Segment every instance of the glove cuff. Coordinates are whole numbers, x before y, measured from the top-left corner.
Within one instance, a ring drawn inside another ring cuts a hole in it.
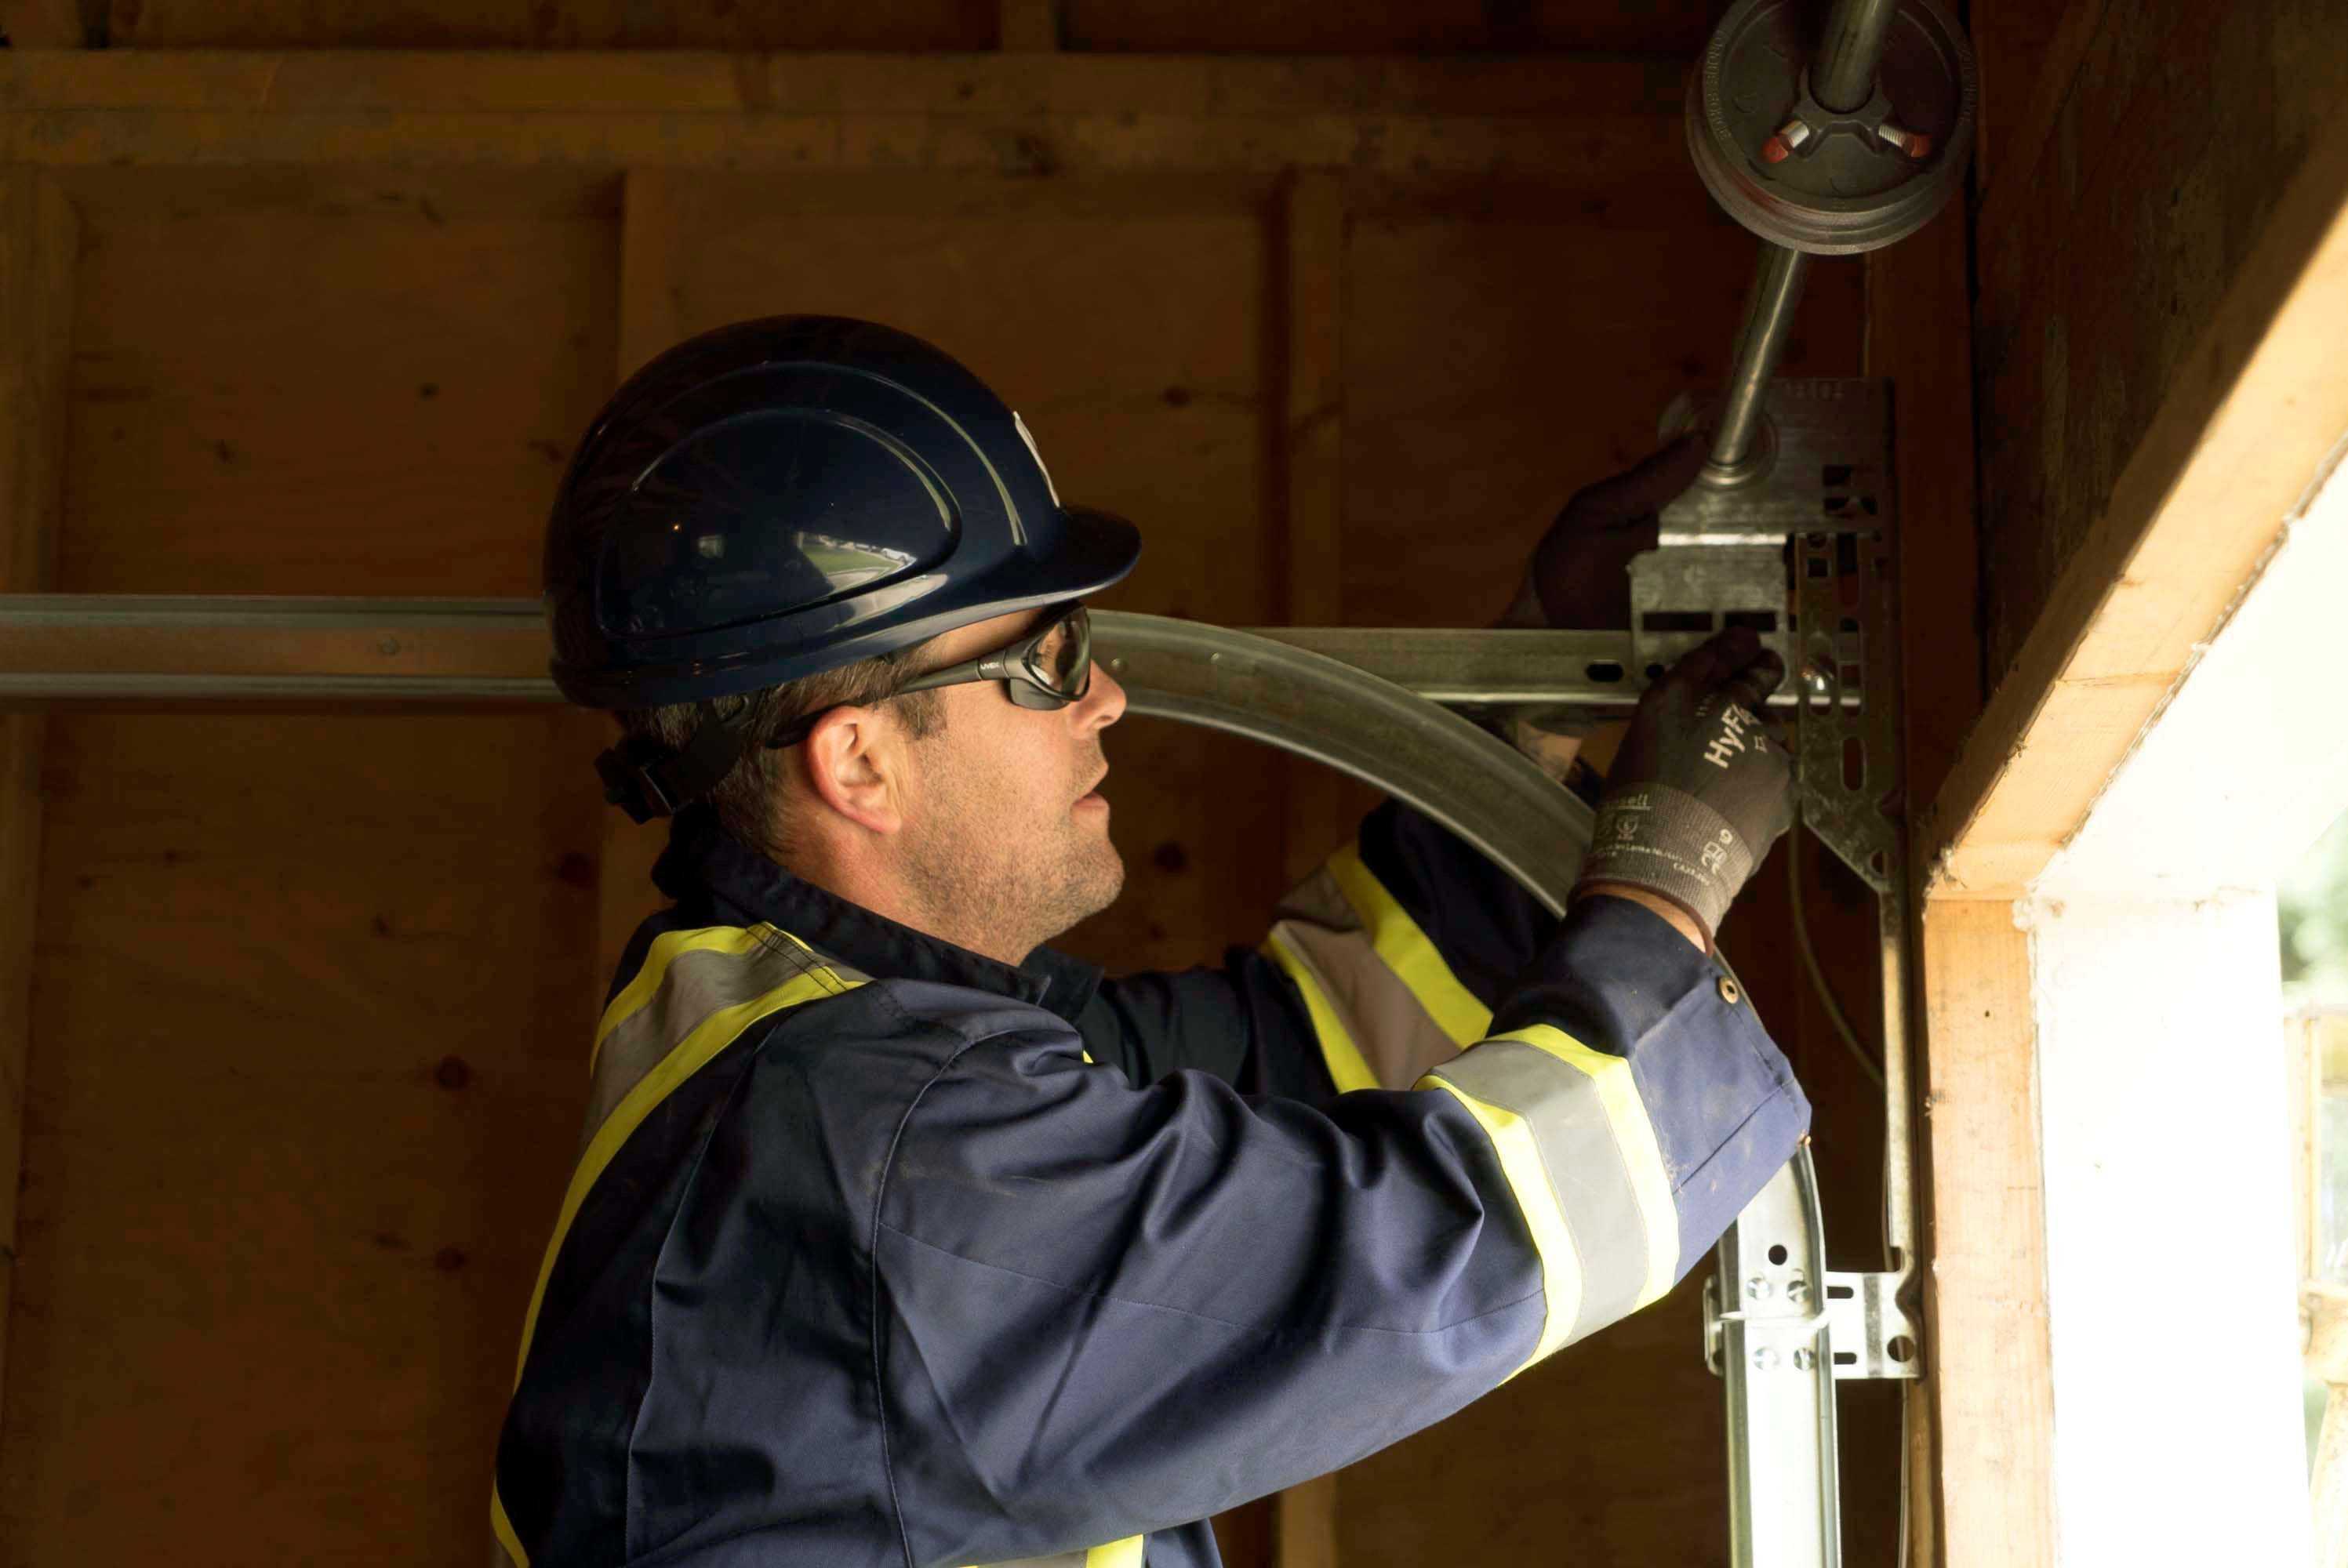
[[[1701,924],[1709,943],[1735,896],[1756,865],[1756,854],[1724,816],[1695,796],[1663,784],[1648,783],[1612,792],[1601,803],[1591,848],[1577,883],[1577,888],[1599,882],[1627,884],[1651,891],[1686,909]]]

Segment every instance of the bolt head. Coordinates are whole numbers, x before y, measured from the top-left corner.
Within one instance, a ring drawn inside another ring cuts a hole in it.
[[[1795,1349],[1792,1356],[1793,1366],[1801,1370],[1811,1370],[1817,1363],[1816,1351],[1807,1348]]]
[[[1797,1275],[1788,1281],[1786,1287],[1787,1299],[1798,1302],[1807,1298],[1808,1292],[1807,1279]]]
[[[1754,1276],[1746,1283],[1746,1294],[1751,1297],[1757,1300],[1766,1299],[1774,1293],[1771,1282],[1764,1276]]]
[[[1778,1353],[1772,1348],[1763,1347],[1753,1350],[1751,1358],[1752,1365],[1756,1370],[1766,1371],[1774,1370],[1778,1363]]]

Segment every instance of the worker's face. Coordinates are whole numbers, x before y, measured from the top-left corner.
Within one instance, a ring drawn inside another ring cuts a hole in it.
[[[942,733],[911,747],[901,850],[932,895],[951,899],[956,914],[1031,949],[1111,903],[1123,885],[1123,864],[1109,837],[1109,806],[1097,790],[1107,771],[1100,733],[1126,710],[1125,693],[1103,666],[1094,664],[1086,696],[1060,709],[1027,709],[1012,702],[999,681],[967,683],[937,690],[945,720]],[[927,646],[919,667],[938,669],[980,656],[1033,633],[1056,612],[1049,610],[997,617],[946,634]]]

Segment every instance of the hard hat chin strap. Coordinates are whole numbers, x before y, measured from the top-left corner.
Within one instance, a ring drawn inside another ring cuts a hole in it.
[[[635,823],[644,824],[657,816],[673,815],[716,787],[749,747],[747,733],[720,713],[713,701],[699,703],[700,722],[682,750],[674,750],[649,737],[631,734],[598,756],[595,764],[607,802],[623,809]]]

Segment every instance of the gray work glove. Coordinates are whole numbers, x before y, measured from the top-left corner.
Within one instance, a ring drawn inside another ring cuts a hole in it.
[[[1739,628],[1716,635],[1682,659],[1643,695],[1602,795],[1591,849],[1577,884],[1577,894],[1597,883],[1624,884],[1653,893],[1685,911],[1704,930],[1707,948],[1735,895],[1794,818],[1793,765],[1783,745],[1756,716],[1765,698],[1785,679],[1785,663],[1750,630]]]
[[[1566,503],[1535,548],[1514,599],[1495,625],[1505,628],[1557,628],[1587,630],[1629,630],[1632,625],[1629,570],[1632,557],[1658,547],[1659,512],[1694,483],[1707,454],[1704,440],[1691,434],[1676,440],[1623,472],[1584,487]],[[1571,759],[1598,720],[1596,714],[1569,705],[1519,706],[1509,711],[1502,735],[1562,782],[1570,764],[1553,762],[1554,755]]]
[[[1680,437],[1625,471],[1587,486],[1570,497],[1537,544],[1516,596],[1497,624],[1505,627],[1549,627],[1594,630],[1631,629],[1632,612],[1628,570],[1632,557],[1658,547],[1660,510],[1694,485],[1708,453],[1702,436],[1691,434]]]

